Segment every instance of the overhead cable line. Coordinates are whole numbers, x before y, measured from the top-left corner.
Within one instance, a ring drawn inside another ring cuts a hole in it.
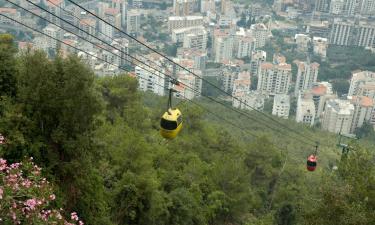
[[[86,54],[99,60],[118,67],[121,70],[131,73],[131,71],[123,67],[119,66],[99,57],[90,53],[85,51],[65,42],[45,33],[25,24],[7,16],[1,13],[0,14],[0,15],[25,27],[33,31],[43,35],[51,39],[68,46],[78,51],[80,51],[86,53]],[[246,128],[241,127],[237,125],[223,117],[213,112],[200,104],[189,99],[183,96],[183,98],[189,101],[203,109],[209,113],[213,115],[222,121],[223,121],[243,131],[256,138],[259,138],[259,136],[255,134],[254,134],[248,130],[245,130]],[[164,88],[165,87],[159,84],[153,83],[154,84]],[[140,77],[139,78],[146,80],[148,79]]]
[[[89,10],[78,4],[75,1],[71,0],[66,0],[68,1],[74,5],[87,12],[91,15],[120,32],[148,49],[164,58],[168,61],[184,70],[188,72],[199,79],[200,79],[208,84],[231,98],[243,103],[245,106],[251,109],[267,118],[282,127],[300,136],[313,143],[317,142],[308,136],[304,135],[284,124],[280,122],[271,116],[251,106],[245,102],[244,102],[237,97],[233,96],[232,94],[228,93],[224,90],[206,79],[203,78],[193,72],[185,67],[173,61],[172,59],[156,50],[145,44],[129,34],[115,26]]]
[[[273,127],[266,123],[266,122],[258,120],[253,118],[247,113],[243,111],[235,109],[232,107],[230,107],[223,103],[209,96],[203,95],[202,95],[210,100],[215,102],[227,108],[240,114],[245,116],[251,120],[260,124],[272,130],[274,130],[284,135],[284,136],[288,136],[293,139],[295,139],[295,137],[288,135],[290,134],[285,133],[284,134],[280,127]],[[21,8],[26,11],[52,24],[64,30],[64,31],[74,34],[70,31],[69,31],[65,28],[57,24],[26,9],[8,0],[6,0],[16,6]],[[133,62],[104,48],[81,36],[77,35],[77,37],[96,46],[101,49],[108,52],[109,53],[121,58],[135,65],[138,65]],[[91,34],[70,23],[67,23],[74,27],[79,29],[83,32],[87,33],[88,35],[98,39],[99,40],[104,43],[111,47],[114,47],[109,44],[105,42]],[[185,86],[190,90],[199,94],[202,94],[199,92],[187,85],[182,83]],[[163,78],[159,75],[158,75],[151,71],[144,68],[144,67],[140,67],[143,69],[154,75],[160,77],[158,78]],[[307,145],[311,145],[305,141],[301,139],[300,140],[296,140]],[[43,9],[46,11],[50,14],[60,19],[62,19],[61,18],[52,13],[47,10]],[[160,73],[169,77],[173,79],[172,77],[166,74],[161,71],[157,71]],[[137,59],[137,61],[144,65],[146,64],[145,63]],[[133,57],[125,52],[122,53],[126,54],[131,57]],[[122,51],[122,50],[117,48],[117,50]],[[37,5],[36,5],[34,6],[41,7]],[[151,68],[155,70],[152,66]]]

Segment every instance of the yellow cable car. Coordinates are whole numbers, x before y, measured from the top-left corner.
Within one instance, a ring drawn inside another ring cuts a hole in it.
[[[171,89],[169,91],[168,108],[166,112],[162,115],[160,123],[161,128],[160,131],[161,136],[167,139],[173,139],[178,135],[182,128],[183,121],[182,120],[182,114],[180,110],[176,108],[172,108],[172,92],[175,92],[175,90]]]

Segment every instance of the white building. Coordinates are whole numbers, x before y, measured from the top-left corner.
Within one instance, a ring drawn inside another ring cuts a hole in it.
[[[362,3],[360,11],[361,16],[362,15],[374,15],[375,13],[375,1],[373,0],[363,0]]]
[[[190,73],[186,71],[179,71],[178,75],[177,73],[177,80],[184,84],[180,84],[180,85],[173,87],[179,92],[175,93],[176,97],[180,98],[192,99],[196,97],[200,97],[201,96],[202,86],[202,79],[198,78]],[[194,70],[194,73],[201,77],[201,71],[197,70]],[[191,89],[193,88],[194,90]]]
[[[261,63],[265,62],[267,57],[267,53],[265,51],[259,50],[255,50],[257,51],[253,51],[251,55],[251,60],[250,65],[251,63],[251,74],[254,75],[258,75],[258,69]]]
[[[315,112],[316,112],[314,103],[313,99],[309,96],[307,96],[299,95],[297,103],[296,120],[296,122],[306,124],[310,126],[313,126],[315,122],[315,116],[316,116]]]
[[[353,119],[354,111],[355,110],[353,104],[350,103],[350,101],[346,100],[333,99],[328,101],[325,110],[322,123],[322,129],[330,132],[337,133],[347,134],[351,134],[351,128]]]
[[[144,69],[138,66],[135,67],[135,72],[138,79],[139,87],[140,91],[150,91],[158,95],[162,96],[164,95],[165,75],[151,68],[147,68],[147,70]]]
[[[315,122],[321,121],[322,116],[326,105],[326,102],[331,99],[336,99],[337,95],[332,93],[332,86],[330,83],[326,82],[322,82],[320,83],[315,83],[312,88],[311,90],[308,90],[302,94],[306,95],[305,96],[309,95],[313,100],[315,107]]]
[[[200,10],[201,8],[201,13],[205,13],[209,11],[211,12],[215,12],[216,11],[215,0],[201,0],[201,5]]]
[[[257,90],[262,93],[270,95],[282,94],[286,94],[288,93],[292,77],[291,66],[290,64],[283,63],[276,65],[271,63],[265,62],[260,65],[258,72],[258,79]]]
[[[61,22],[61,20],[57,17],[61,17],[62,15],[62,9],[65,8],[65,1],[63,0],[54,0],[46,1],[48,0],[43,0],[45,5],[47,6],[47,10],[57,16],[54,16],[48,13],[46,16],[48,20],[53,22],[54,23],[60,24]]]
[[[174,15],[179,16],[185,16],[190,15],[197,11],[198,11],[199,5],[199,1],[197,0],[173,0],[173,9]]]
[[[48,26],[43,29],[43,32],[48,35],[51,37],[49,37],[45,36],[45,38],[46,46],[49,48],[56,49],[57,47],[57,43],[58,43],[55,39],[61,40],[61,39],[63,35],[62,30],[58,27],[52,24],[49,24]],[[52,37],[56,39],[49,38]]]
[[[203,26],[199,26],[197,27],[191,27],[176,29],[172,30],[171,35],[172,40],[174,43],[183,42],[184,40],[186,35],[191,34],[199,34],[205,32],[207,37],[207,33],[204,27]]]
[[[262,23],[257,23],[259,24],[255,24],[251,25],[250,30],[253,37],[255,38],[256,42],[256,48],[261,48],[265,46],[267,40],[269,35],[269,31],[267,27]]]
[[[219,63],[225,60],[230,60],[233,58],[233,54],[234,42],[233,36],[226,32],[224,32],[220,30],[215,30],[214,33],[213,49],[214,61],[218,63]]]
[[[236,108],[248,110],[252,110],[255,109],[259,111],[263,111],[264,107],[264,103],[267,96],[263,94],[256,91],[251,91],[249,92],[237,92],[232,95],[236,98],[232,98],[232,106]]]
[[[327,55],[328,43],[328,39],[326,38],[318,37],[314,37],[313,40],[313,48],[314,54],[318,55],[323,59],[325,59]]]
[[[172,32],[172,30],[177,29],[192,27],[204,26],[203,25],[203,17],[201,16],[173,16],[168,18],[168,28],[169,32]]]
[[[372,93],[371,92],[371,86],[375,85],[375,72],[367,71],[359,71],[352,73],[352,79],[351,79],[349,91],[348,96],[366,96],[371,97]]]
[[[355,24],[354,20],[347,20],[339,18],[334,18],[332,23],[331,26],[331,30],[329,39],[329,43],[335,45],[348,46],[351,44],[350,41],[353,37],[352,35],[353,31],[355,28]]]
[[[311,64],[307,62],[296,61],[296,63],[298,70],[295,88],[295,96],[299,96],[298,95],[300,91],[304,91],[312,88],[313,84],[316,83],[318,75],[319,69],[320,64],[316,63],[311,63]]]
[[[311,39],[308,35],[302,34],[296,34],[295,37],[295,41],[297,46],[297,50],[301,52],[307,52],[310,44],[311,43]]]
[[[289,117],[290,105],[290,99],[289,95],[281,94],[277,94],[279,95],[275,95],[273,104],[272,115],[273,115],[286,119]]]
[[[20,12],[19,12],[14,8],[0,8],[0,13],[5,15],[5,16],[9,17],[14,20],[20,21]],[[15,24],[19,25],[18,24],[7,18],[3,16],[0,16],[0,22],[6,24],[11,24],[11,25]]]
[[[237,55],[236,53],[237,58],[251,57],[252,53],[255,49],[256,44],[256,40],[253,38],[249,36],[244,36],[246,37],[237,37]]]
[[[140,26],[140,15],[141,17],[139,10],[135,9],[136,10],[129,10],[127,13],[127,25],[126,29],[127,33],[133,34],[137,34],[139,32]]]
[[[100,32],[102,32],[98,35],[102,36],[100,37],[106,41],[111,41],[113,39],[114,35],[114,28],[110,25],[102,21],[99,22],[100,26],[99,26],[100,28]]]
[[[345,0],[331,0],[330,6],[329,10],[330,14],[338,15],[343,13],[344,12]]]
[[[191,33],[184,36],[183,45],[184,48],[186,48],[198,50],[206,50],[207,44],[207,32],[204,30],[200,30],[199,32]]]
[[[237,78],[238,77],[238,73],[229,69],[224,69],[222,72],[221,77],[222,87],[225,92],[229,93],[229,94],[233,92],[234,82]]]
[[[370,122],[371,118],[373,114],[374,106],[374,100],[368,97],[364,96],[352,96],[354,97],[349,97],[349,99],[354,106],[354,110],[353,119],[351,127],[351,133],[354,133],[356,129],[362,127],[362,125],[366,122]]]
[[[367,47],[371,48],[375,47],[375,22],[371,22],[368,20],[361,20],[363,21],[359,21],[358,28],[357,27],[358,31],[357,32],[359,36],[358,37],[355,42],[354,45],[362,47]]]

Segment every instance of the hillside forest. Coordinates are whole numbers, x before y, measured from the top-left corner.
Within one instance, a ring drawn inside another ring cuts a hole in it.
[[[306,157],[313,152],[314,146],[301,145],[300,138],[265,127],[257,122],[266,119],[254,112],[248,112],[254,121],[203,99],[191,103],[183,101],[178,104],[184,116],[184,127],[179,137],[172,141],[163,140],[158,133],[160,116],[165,109],[167,99],[137,91],[137,80],[125,74],[111,77],[96,77],[80,58],[72,55],[66,58],[58,56],[51,60],[42,52],[33,50],[18,52],[11,35],[0,35],[0,132],[6,139],[6,144],[0,145],[0,158],[10,163],[23,162],[24,175],[37,182],[50,182],[44,194],[40,194],[41,189],[31,189],[21,195],[11,195],[12,191],[5,192],[9,178],[4,167],[0,166],[0,220],[7,224],[17,224],[12,218],[14,210],[10,204],[48,196],[55,201],[49,207],[63,210],[61,215],[76,220],[76,212],[85,224],[102,225],[280,225],[302,224],[307,225],[327,224],[332,225],[375,225],[375,162],[373,145],[365,139],[355,142],[350,152],[343,155],[337,147],[336,136],[289,121],[281,121],[293,129],[320,142],[318,170],[311,172],[306,171]],[[23,215],[21,209],[17,219],[20,224],[54,224],[40,219],[31,219]],[[205,109],[209,109],[232,121],[232,126],[216,118]],[[31,157],[45,180],[39,179],[29,161]],[[28,207],[32,212],[36,208]]]

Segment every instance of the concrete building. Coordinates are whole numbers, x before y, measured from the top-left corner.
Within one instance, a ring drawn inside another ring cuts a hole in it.
[[[290,105],[290,99],[289,95],[283,94],[278,94],[274,96],[274,100],[273,104],[272,115],[273,115],[286,119],[289,117]]]
[[[330,14],[335,15],[339,15],[343,13],[344,12],[345,2],[347,0],[331,0],[329,11]]]
[[[177,80],[186,85],[179,85],[174,88],[178,91],[175,96],[177,97],[181,97],[186,98],[191,100],[191,99],[202,96],[201,95],[202,89],[202,81],[201,79],[196,77],[190,73],[186,71],[179,71],[177,74]],[[202,75],[201,71],[196,70],[192,71],[197,75],[201,77]],[[187,87],[193,87],[194,91],[190,88]]]
[[[362,20],[363,21],[359,21],[357,35],[358,33],[358,37],[356,40],[354,44],[356,46],[374,48],[375,46],[375,23],[374,21]]]
[[[237,67],[225,67],[222,72],[220,80],[221,80],[223,90],[228,93],[230,94],[233,92],[234,86],[234,82],[238,77],[239,72]]]
[[[129,54],[129,44],[130,44],[128,39],[126,38],[117,38],[116,40],[115,38],[111,44],[111,45],[121,50],[119,53],[121,55],[120,60],[120,66],[129,65],[130,63],[130,57],[126,54]]]
[[[203,13],[207,13],[208,11],[211,12],[216,12],[216,9],[215,0],[201,0],[200,12]]]
[[[258,74],[258,69],[261,63],[265,62],[267,57],[267,53],[265,51],[259,50],[255,50],[257,51],[253,51],[251,55],[251,63],[250,61],[251,67],[251,74],[257,76]]]
[[[331,30],[330,34],[329,43],[335,45],[347,46],[351,45],[351,42],[354,37],[353,37],[352,33],[353,33],[355,28],[355,24],[354,20],[347,20],[339,18],[334,18],[332,23],[331,26]]]
[[[354,96],[349,98],[350,102],[354,105],[354,110],[353,119],[351,127],[351,133],[355,133],[356,129],[362,127],[362,125],[366,122],[370,122],[371,119],[373,114],[374,106],[374,100],[371,98],[364,96]]]
[[[141,17],[139,10],[129,10],[127,13],[127,24],[126,29],[127,33],[132,34],[136,34],[139,32],[140,26],[140,15]]]
[[[328,12],[330,4],[329,0],[316,0],[315,3],[315,11],[320,12]]]
[[[360,10],[360,14],[363,16],[368,15],[366,16],[375,15],[375,0],[362,0],[361,8]]]
[[[316,114],[315,115],[316,110],[315,109],[315,105],[313,99],[309,96],[305,96],[301,94],[298,98],[297,103],[296,118],[296,122],[306,124],[310,126],[313,126],[315,122],[315,118]]]
[[[207,44],[207,32],[204,30],[200,30],[199,32],[191,33],[184,36],[183,47],[186,48],[197,50],[206,50]]]
[[[307,52],[309,48],[311,42],[311,38],[307,35],[303,34],[296,34],[295,37],[295,42],[297,46],[297,50],[301,52]]]
[[[52,24],[49,24],[48,26],[43,29],[43,32],[48,35],[59,40],[61,40],[63,36],[63,30],[58,27]],[[50,38],[46,36],[45,35],[45,39],[46,45],[47,47],[52,49],[56,49],[57,47],[58,42],[54,39]]]
[[[48,11],[52,13],[57,16],[54,16],[48,13],[46,16],[48,20],[54,23],[61,24],[61,20],[58,18],[56,17],[61,17],[62,15],[62,8],[65,8],[65,1],[63,0],[43,0],[45,5],[46,5]]]
[[[366,96],[370,97],[372,93],[371,92],[371,86],[375,85],[375,72],[367,71],[357,71],[352,74],[348,96]]]
[[[151,68],[147,68],[148,71],[136,65],[135,69],[135,73],[138,79],[139,87],[140,91],[150,91],[154,93],[155,94],[162,96],[166,93],[164,91],[165,79],[165,75]]]
[[[299,96],[300,91],[304,91],[312,88],[313,84],[317,82],[317,80],[319,69],[320,64],[316,63],[303,62],[299,61],[295,61],[298,69],[296,82],[295,89],[295,96]]]
[[[232,35],[228,32],[223,30],[216,30],[215,29],[213,39],[214,37],[213,44],[213,51],[214,61],[218,63],[220,63],[225,60],[231,60],[233,57],[234,39]]]
[[[322,129],[330,132],[337,133],[347,134],[351,134],[351,130],[354,112],[354,105],[349,102],[351,101],[345,100],[334,99],[328,101],[325,110],[322,123]]]
[[[292,75],[291,69],[291,65],[284,63],[276,65],[266,62],[260,64],[258,72],[258,79],[257,90],[262,93],[270,95],[283,94],[287,94],[290,86]]]
[[[256,48],[261,48],[265,46],[267,40],[269,35],[269,31],[267,27],[262,23],[257,23],[259,24],[255,24],[251,25],[250,30],[251,33],[254,38],[255,38],[256,42],[255,42]]]
[[[315,55],[319,55],[323,60],[326,59],[328,46],[328,39],[326,38],[318,37],[314,37],[313,40],[313,51]]]
[[[197,34],[206,33],[206,38],[207,36],[207,32],[203,26],[200,26],[196,27],[192,27],[176,29],[172,30],[171,37],[173,42],[175,43],[184,42],[185,36],[189,34]]]
[[[15,20],[20,21],[21,14],[14,8],[0,8],[0,13],[5,15],[10,18]],[[3,16],[0,16],[0,22],[6,24],[14,25],[18,23],[16,23],[9,19]]]
[[[263,94],[256,91],[251,91],[249,92],[237,92],[232,95],[236,98],[232,98],[232,106],[236,108],[248,110],[252,110],[255,109],[259,111],[263,111],[264,107],[264,103],[267,96]]]
[[[173,16],[168,18],[168,28],[169,32],[172,32],[172,30],[177,29],[192,27],[204,26],[203,25],[203,17],[201,16]]]
[[[238,73],[236,77],[238,77],[234,80],[233,85],[233,93],[246,92],[246,93],[250,91],[251,82],[251,78],[250,73],[251,72],[245,71]]]
[[[206,67],[207,57],[207,51],[199,50],[187,49],[183,48],[179,48],[177,52],[177,57],[183,59],[190,59],[194,61],[194,65],[193,67],[194,69],[198,69],[204,71]]]
[[[96,28],[97,30],[96,21],[93,19],[88,18],[86,19],[81,19],[79,23],[79,28],[83,30],[79,30],[79,35],[85,37],[92,37],[89,35],[96,35]],[[84,30],[85,32],[81,31]]]
[[[199,1],[197,0],[174,0],[173,3],[173,11],[175,16],[187,16],[193,14],[193,13],[198,11],[199,7]]]
[[[256,43],[255,39],[249,36],[243,36],[241,37],[237,37],[237,52],[236,57],[238,58],[251,57],[252,52],[255,50]]]

